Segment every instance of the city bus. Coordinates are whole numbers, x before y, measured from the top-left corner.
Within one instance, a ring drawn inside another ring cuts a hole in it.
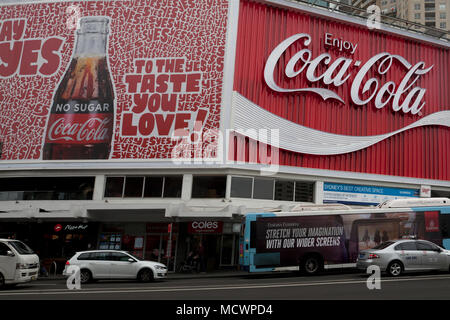
[[[372,248],[385,241],[406,238],[412,238],[428,240],[450,250],[450,200],[446,198],[429,198],[425,199],[391,200],[372,208],[352,208],[345,206],[321,206],[305,208],[295,208],[290,212],[272,212],[250,213],[246,214],[242,226],[239,247],[239,262],[242,269],[251,272],[260,272],[298,270],[307,274],[315,274],[325,269],[332,269],[355,268],[359,251]]]

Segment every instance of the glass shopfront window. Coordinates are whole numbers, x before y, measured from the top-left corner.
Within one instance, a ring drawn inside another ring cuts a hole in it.
[[[273,200],[274,188],[274,181],[270,179],[258,178],[254,178],[254,189],[253,198],[256,199],[262,199]]]
[[[183,176],[179,175],[169,175],[167,176],[127,176],[115,177],[111,176],[106,178],[106,183],[104,195],[105,198],[111,197],[120,198],[181,198]]]
[[[175,260],[177,247],[178,233],[178,224],[173,224],[171,241],[169,241],[170,231],[168,223],[156,223],[137,222],[135,223],[112,223],[103,225],[99,240],[99,249],[111,249],[127,251],[142,259],[154,261],[162,263],[167,266],[169,271],[175,271]]]
[[[276,180],[275,183],[275,193],[274,198],[275,200],[288,201],[293,201],[294,199],[294,181]]]
[[[253,184],[253,178],[251,177],[232,177],[231,184],[231,197],[246,198],[252,198]]]
[[[184,223],[186,234],[181,238],[179,243],[181,256],[179,262],[185,261],[190,252],[195,256],[199,256],[199,262],[198,270],[206,272],[224,268],[235,268],[238,262],[238,243],[240,227],[240,222],[234,222],[212,221],[204,220],[196,220]],[[233,225],[237,225],[236,229]]]
[[[143,191],[144,181],[144,177],[137,177],[131,176],[126,178],[125,182],[124,197],[138,197],[138,198],[142,197]]]
[[[314,194],[314,182],[277,179],[254,177],[232,176],[231,179],[231,197],[270,200],[304,202],[313,202]]]
[[[64,269],[66,261],[72,257],[77,251],[83,251],[95,248],[97,242],[98,230],[99,225],[94,222],[85,223],[78,221],[68,221],[60,222],[57,221],[53,222],[26,222],[14,223],[6,222],[0,223],[0,238],[6,238],[17,239],[22,241],[32,249],[39,256],[41,264],[49,274],[61,274]]]
[[[147,176],[145,179],[144,198],[152,197],[161,198],[162,196],[164,180],[164,177],[160,176]]]
[[[182,181],[183,177],[181,176],[166,176],[164,180],[164,186],[163,197],[166,198],[181,198],[182,186]]]
[[[26,177],[22,178],[0,178],[0,201],[37,200],[92,200],[95,177]]]
[[[192,198],[225,198],[226,183],[226,179],[227,180],[226,176],[194,176],[193,181],[192,194]]]

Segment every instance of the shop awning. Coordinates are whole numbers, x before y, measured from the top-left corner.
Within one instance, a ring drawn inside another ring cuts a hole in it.
[[[15,208],[10,208],[8,209],[4,208],[0,209],[0,218],[2,221],[9,220],[17,220],[40,219],[68,219],[81,218],[74,214],[73,210],[69,209],[50,209],[42,208],[38,206],[33,206],[29,205],[27,206],[18,206]]]
[[[246,206],[238,206],[228,205],[221,207],[210,207],[200,206],[196,207],[192,206],[187,206],[184,204],[179,204],[175,205],[172,205],[167,208],[165,216],[169,218],[203,218],[207,219],[214,218],[232,218],[236,215],[244,215],[246,210]]]

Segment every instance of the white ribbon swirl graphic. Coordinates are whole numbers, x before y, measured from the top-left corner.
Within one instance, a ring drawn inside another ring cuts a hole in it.
[[[334,155],[347,153],[364,149],[398,133],[414,128],[422,126],[439,125],[450,127],[450,110],[436,112],[425,117],[403,128],[386,134],[367,136],[354,136],[333,134],[317,130],[303,126],[278,116],[266,110],[255,104],[238,93],[234,91],[233,96],[233,109],[234,115],[232,128],[236,131],[241,133],[253,139],[258,139],[250,133],[256,129],[275,129],[279,130],[279,148],[295,152],[316,155]]]

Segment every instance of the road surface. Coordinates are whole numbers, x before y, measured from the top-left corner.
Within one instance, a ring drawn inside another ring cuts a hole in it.
[[[132,281],[100,281],[90,284],[82,285],[81,290],[68,290],[64,280],[41,280],[25,285],[19,285],[14,288],[0,291],[0,300],[20,299],[33,300],[37,299],[42,300],[74,300],[116,299],[125,300],[172,300],[185,301],[226,300],[336,300],[413,299],[450,299],[450,274],[444,273],[407,275],[397,278],[382,277],[380,283],[381,289],[369,290],[367,286],[368,275],[359,273],[333,274],[327,274],[311,277],[305,277],[292,273],[283,274],[245,275],[240,274],[235,276],[216,277],[170,278],[165,280],[145,284]]]

